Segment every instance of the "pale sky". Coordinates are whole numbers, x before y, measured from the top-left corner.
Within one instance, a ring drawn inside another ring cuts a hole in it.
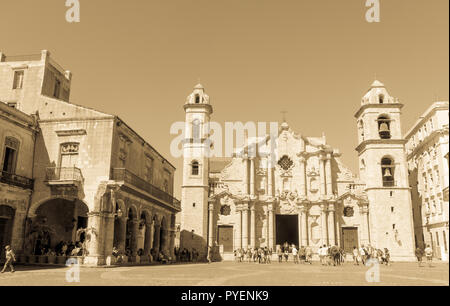
[[[360,105],[360,100],[376,77],[386,85],[389,93],[404,103],[402,126],[404,133],[434,100],[448,100],[449,66],[449,0],[381,0],[381,23],[368,23],[365,19],[365,0],[112,0],[81,0],[81,23],[70,24],[65,21],[65,0],[0,0],[0,50],[9,55],[35,54],[46,48],[64,69],[73,71],[71,102],[118,115],[176,166],[175,195],[179,198],[182,173],[182,160],[171,157],[169,128],[173,122],[184,120],[183,103],[199,78],[210,96],[214,111],[213,120],[222,123],[226,121],[282,121],[281,111],[288,111],[286,117],[292,129],[306,136],[320,136],[325,132],[329,144],[343,152],[343,160],[352,170],[357,171],[357,131],[354,116]]]

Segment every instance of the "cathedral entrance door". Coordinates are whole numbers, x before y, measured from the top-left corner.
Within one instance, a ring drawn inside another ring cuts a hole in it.
[[[295,244],[298,248],[299,244],[298,219],[298,215],[276,215],[276,245],[282,245],[287,242],[290,245]]]
[[[218,226],[218,245],[223,245],[223,251],[226,252],[233,252],[233,227],[231,226]]]
[[[347,253],[352,253],[353,248],[354,246],[358,248],[359,248],[358,237],[358,228],[354,227],[352,228],[342,228],[343,246],[344,251]]]

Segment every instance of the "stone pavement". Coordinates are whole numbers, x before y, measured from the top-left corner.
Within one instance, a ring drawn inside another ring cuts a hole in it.
[[[350,263],[338,267],[330,266],[321,266],[316,262],[310,265],[287,263],[275,263],[264,265],[249,263],[224,262],[208,264],[183,264],[148,266],[136,266],[109,268],[80,268],[80,283],[70,283],[66,281],[66,273],[70,268],[60,268],[17,266],[17,273],[10,273],[0,274],[0,286],[21,285],[41,286],[68,285],[106,286],[115,285],[160,286],[278,286],[305,286],[318,285],[333,286],[350,285],[375,286],[379,285],[402,286],[430,285],[449,286],[449,268],[448,263],[435,263],[433,267],[418,267],[416,263],[395,263],[391,266],[380,266],[380,283],[370,283],[366,281],[366,273],[369,268],[362,266],[355,266]]]

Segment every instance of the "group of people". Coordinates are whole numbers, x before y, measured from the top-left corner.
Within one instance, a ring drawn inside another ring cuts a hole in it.
[[[50,249],[47,250],[47,253],[42,254],[44,255],[69,256],[82,256],[86,255],[87,252],[85,247],[83,243],[79,242],[72,242],[74,241],[69,242],[61,241],[56,246],[54,250]]]
[[[240,262],[253,262],[261,264],[271,263],[272,249],[269,249],[266,245],[266,247],[255,248],[239,249],[234,251],[234,255],[235,261]]]
[[[380,264],[384,264],[389,265],[391,264],[390,259],[390,253],[388,249],[384,247],[384,250],[375,248],[369,244],[365,246],[363,244],[359,249],[354,245],[352,253],[354,265],[359,265],[360,261],[364,266],[370,260],[376,259]]]
[[[301,246],[298,248],[295,244],[290,245],[286,243],[281,246],[277,246],[276,252],[279,263],[287,262],[292,258],[295,264],[303,263],[312,264],[313,250],[308,246]],[[361,262],[364,266],[370,259],[374,259],[381,264],[391,265],[389,249],[384,248],[384,250],[375,248],[369,244],[367,245],[361,245],[360,249],[355,246],[352,253],[353,257],[353,263],[358,266]],[[244,262],[271,263],[272,249],[265,247],[240,249],[234,250],[234,257],[236,262]],[[323,245],[319,247],[317,252],[321,265],[339,265],[345,262],[346,253],[340,246]]]
[[[187,248],[180,249],[179,247],[175,247],[174,252],[176,259],[177,262],[197,262],[199,259],[199,253],[194,247],[192,250],[188,250]]]
[[[172,257],[168,256],[165,254],[160,250],[159,252],[154,249],[150,250],[149,258],[150,262],[153,262],[156,258],[156,261],[163,263],[171,263],[172,261]],[[112,251],[112,255],[116,258],[116,262],[119,263],[124,263],[126,260],[126,258],[130,258],[133,254],[131,249],[126,247],[125,252],[121,252],[118,248],[114,246]],[[139,256],[143,256],[144,254],[144,249],[140,248],[135,255]]]
[[[424,255],[426,258],[427,262],[430,268],[432,266],[433,254],[433,249],[428,244],[424,250],[419,247],[416,248],[415,253],[416,259],[417,257],[419,267],[422,267],[422,262]]]

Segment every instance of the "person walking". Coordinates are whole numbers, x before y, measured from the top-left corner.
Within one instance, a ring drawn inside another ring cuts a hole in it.
[[[431,245],[427,245],[427,247],[425,249],[425,254],[429,267],[432,267],[433,251],[431,247],[429,246]]]
[[[295,265],[296,264],[300,263],[299,262],[298,253],[298,251],[295,245],[292,246],[292,252]]]
[[[6,261],[1,273],[3,273],[6,271],[7,267],[9,267],[11,271],[11,273],[13,273],[15,272],[13,264],[16,260],[15,254],[14,252],[9,245],[5,247],[5,253]]]
[[[279,246],[277,246],[277,251],[278,259],[279,263],[282,263],[282,256],[283,258],[281,247]]]
[[[417,247],[415,251],[415,255],[418,261],[418,266],[421,267],[422,267],[422,261],[424,253],[424,252],[421,248]]]
[[[361,249],[360,247],[359,252],[361,257],[361,261],[364,266],[366,264],[367,254],[366,256],[366,251],[363,244],[362,246],[361,244]]]
[[[311,266],[312,264],[312,250],[310,246],[307,246],[305,250],[305,254],[306,254],[305,258],[305,262],[308,262]]]
[[[359,257],[360,257],[358,248],[355,245],[352,252],[353,256],[354,265],[359,265]]]

